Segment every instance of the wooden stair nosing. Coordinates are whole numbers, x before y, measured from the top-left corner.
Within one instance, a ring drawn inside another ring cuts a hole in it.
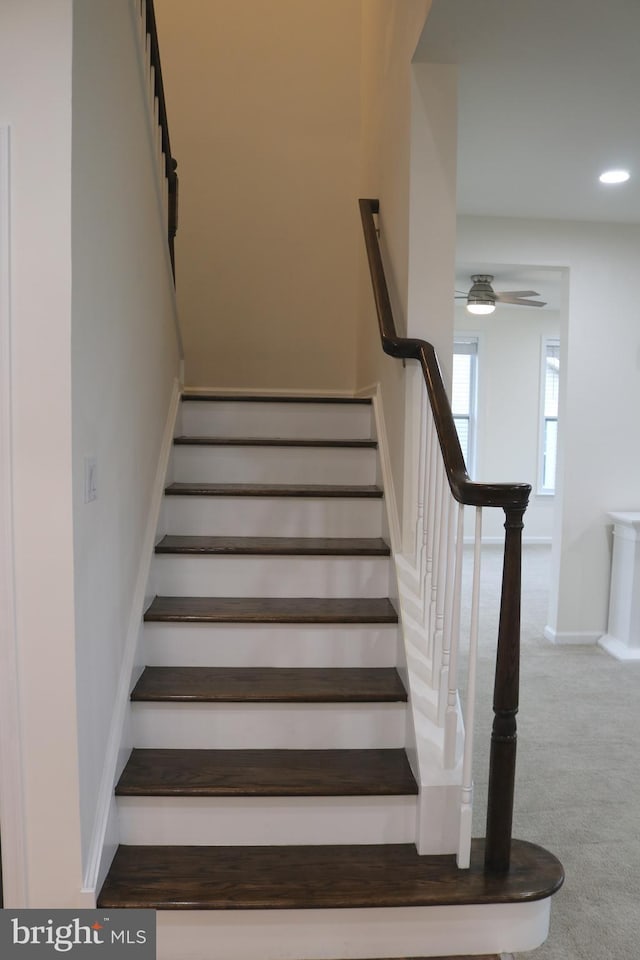
[[[174,438],[174,446],[212,446],[235,447],[267,447],[349,449],[377,449],[377,441],[372,439],[308,439],[269,437],[229,437],[180,435]]]
[[[407,702],[407,695],[397,670],[393,667],[361,668],[207,667],[147,666],[130,695],[133,702],[290,703],[372,703]]]
[[[183,622],[234,623],[304,623],[308,624],[359,623],[398,623],[398,614],[388,598],[228,598],[156,596],[144,615],[145,622]]]
[[[375,485],[298,484],[268,483],[205,483],[173,482],[165,488],[165,495],[170,496],[250,497],[271,498],[340,499],[379,499],[383,497],[383,490]]]
[[[250,537],[179,535],[165,535],[155,547],[156,554],[208,556],[213,555],[280,556],[389,556],[391,552],[388,544],[381,538],[324,538],[302,537]]]
[[[239,749],[136,749],[132,751],[115,791],[118,796],[157,797],[283,797],[416,796],[418,788],[403,749]]]
[[[185,401],[228,402],[269,403],[293,403],[326,404],[371,405],[371,398],[357,397],[332,396],[288,395],[279,396],[259,394],[233,395],[222,394],[214,392],[191,392],[184,390],[181,399]]]
[[[530,902],[547,898],[560,889],[564,876],[560,861],[541,847],[519,840],[512,841],[511,870],[505,875],[491,876],[484,873],[484,840],[473,840],[470,870],[458,870],[454,855],[419,857],[413,844],[251,847],[163,846],[120,846],[98,899],[98,907],[173,910],[361,908],[439,906]]]

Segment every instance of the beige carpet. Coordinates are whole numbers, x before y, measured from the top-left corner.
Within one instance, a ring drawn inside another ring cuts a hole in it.
[[[551,930],[546,944],[526,956],[534,960],[635,960],[640,957],[640,663],[621,664],[595,646],[555,647],[542,638],[547,616],[549,549],[544,547],[526,547],[523,566],[522,665],[514,836],[544,845],[561,859],[566,871],[565,885],[553,900]],[[484,612],[479,673],[481,696],[477,725],[475,835],[484,835],[484,822],[496,626],[493,610],[501,572],[501,549],[490,547],[483,549],[482,607]]]

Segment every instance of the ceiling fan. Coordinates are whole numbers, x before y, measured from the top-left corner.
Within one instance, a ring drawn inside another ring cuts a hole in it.
[[[528,298],[540,296],[536,291],[528,290],[495,292],[492,286],[493,276],[485,274],[476,274],[471,276],[472,285],[468,293],[456,292],[456,299],[464,298],[467,302],[467,311],[476,314],[491,314],[495,309],[496,303],[502,303],[526,306],[541,307],[546,306],[545,302]]]

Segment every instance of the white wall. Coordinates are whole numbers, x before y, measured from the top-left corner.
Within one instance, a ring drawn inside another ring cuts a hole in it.
[[[478,337],[478,390],[476,463],[473,479],[485,482],[526,482],[532,485],[532,493],[525,517],[524,540],[530,542],[552,541],[555,497],[538,493],[540,418],[541,345],[544,337],[560,337],[561,317],[558,311],[512,308],[503,304],[490,316],[472,316],[462,305],[455,308],[455,331]],[[483,538],[504,540],[504,510],[486,509],[483,514]]]
[[[639,508],[640,446],[635,442],[640,401],[640,309],[637,304],[637,274],[640,257],[640,226],[630,225],[461,217],[459,221],[458,255],[468,263],[480,254],[483,261],[546,265],[569,268],[568,334],[563,348],[565,394],[561,393],[559,485],[562,499],[561,521],[555,532],[555,589],[550,603],[548,636],[562,642],[592,642],[606,630],[611,556],[607,510]]]
[[[13,875],[4,879],[13,905],[54,908],[83,905],[79,815],[74,613],[71,400],[71,88],[72,0],[11,0],[2,4],[2,28],[0,32],[0,125],[10,125],[11,281],[10,313],[5,319],[11,333],[11,407],[3,412],[11,424],[10,467],[13,492],[14,576],[15,623],[8,624],[2,643],[15,641],[18,659],[17,687],[20,727],[2,731],[2,736],[20,740],[22,769],[0,771],[0,776],[23,779],[23,804],[20,810],[25,844],[23,887],[17,892]],[[17,840],[7,829],[7,809],[2,809],[3,847]]]
[[[131,0],[77,0],[74,5],[72,246],[73,264],[71,357],[73,382],[73,500],[81,822],[84,860],[88,857],[120,674],[131,616],[141,618],[142,610],[132,610],[138,570],[146,561],[142,549],[163,432],[179,364],[174,294],[154,164],[154,148],[147,119],[147,101],[139,62]],[[97,457],[98,499],[84,503],[84,457]]]

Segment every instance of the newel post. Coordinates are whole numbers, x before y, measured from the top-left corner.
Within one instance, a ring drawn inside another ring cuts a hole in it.
[[[485,872],[494,874],[508,872],[510,857],[515,777],[517,733],[516,718],[519,696],[521,579],[521,544],[525,506],[505,508],[505,544],[493,706],[494,717],[491,741],[485,857]]]

